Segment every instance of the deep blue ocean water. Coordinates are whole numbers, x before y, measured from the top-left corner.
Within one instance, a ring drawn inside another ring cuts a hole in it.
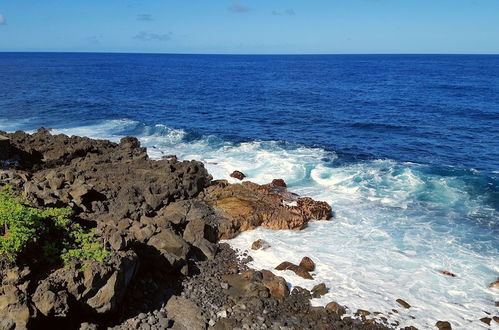
[[[304,245],[324,263],[325,280],[336,289],[336,295],[329,296],[350,306],[380,308],[395,308],[386,302],[404,295],[412,296],[417,308],[409,314],[398,316],[400,321],[427,327],[442,314],[464,328],[480,328],[484,309],[495,314],[493,301],[499,299],[497,293],[485,288],[499,273],[499,56],[437,55],[324,55],[288,56],[28,53],[0,53],[0,130],[33,130],[43,125],[60,133],[115,139],[125,135],[137,135],[153,157],[174,153],[185,159],[203,160],[215,177],[224,178],[234,169],[243,170],[250,180],[263,183],[282,176],[294,191],[331,202],[337,215],[335,222],[314,224],[302,233],[275,234],[261,230],[243,235],[232,244],[247,244],[254,235],[266,235],[276,250],[260,257],[260,267],[270,267],[277,257],[294,249],[298,259]],[[450,283],[437,272],[442,268],[449,268],[462,278]],[[288,274],[290,283],[299,281]]]

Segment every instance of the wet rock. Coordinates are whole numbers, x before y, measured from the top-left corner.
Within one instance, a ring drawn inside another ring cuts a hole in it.
[[[261,239],[258,239],[252,243],[251,249],[253,250],[266,249],[270,247],[270,245],[265,241]]]
[[[184,329],[201,330],[205,330],[207,321],[203,315],[199,307],[193,302],[185,298],[174,296],[167,302],[166,309],[168,316],[174,320],[175,324],[181,325]]]
[[[274,179],[271,184],[274,186],[279,187],[286,188],[287,186],[284,180],[282,179]]]
[[[491,283],[490,282],[489,288],[495,288],[499,289],[499,276],[498,279],[495,281]]]
[[[231,177],[235,178],[239,180],[243,180],[246,176],[245,174],[241,172],[236,170],[237,171],[233,171],[230,175],[230,177]]]
[[[492,320],[490,317],[483,317],[485,318],[481,318],[480,321],[488,325],[490,325]]]
[[[397,299],[396,302],[402,306],[407,309],[411,307],[412,306],[405,301],[401,299]]]
[[[367,316],[372,314],[369,311],[361,309],[358,309],[356,313],[355,314],[359,316]]]
[[[457,276],[453,273],[447,270],[442,270],[438,272],[442,273],[440,274],[446,275],[451,277],[455,277]]]
[[[499,323],[499,316],[493,316],[493,320],[497,323]]]
[[[327,220],[331,218],[332,210],[331,206],[327,203],[322,201],[316,201],[311,198],[307,197],[298,198],[296,206],[289,207],[293,212],[297,212],[303,215],[306,219],[323,220]]]
[[[299,265],[301,267],[307,271],[311,272],[315,270],[315,263],[308,257],[303,257]]]
[[[268,186],[260,185],[247,181],[240,184],[216,184],[209,187],[206,192],[204,200],[216,211],[218,222],[217,226],[219,239],[227,239],[235,237],[239,232],[254,229],[260,226],[271,229],[288,229],[299,230],[305,228],[311,219],[329,219],[332,214],[325,215],[323,209],[327,203],[314,201],[311,199],[305,199],[301,201],[297,200],[298,206],[292,206],[282,205],[283,197],[277,193],[269,190]]]
[[[340,305],[336,302],[329,302],[325,307],[325,309],[335,313],[339,315],[343,315],[346,314],[346,309],[342,306]]]
[[[452,330],[451,324],[449,322],[445,321],[437,321],[435,325],[440,330]]]
[[[311,292],[313,297],[315,298],[319,297],[328,293],[328,290],[325,284],[324,283],[320,283],[312,288]]]
[[[301,267],[296,265],[289,262],[284,262],[275,267],[276,270],[290,270],[294,272],[297,275],[305,279],[313,279],[313,278],[308,271]]]

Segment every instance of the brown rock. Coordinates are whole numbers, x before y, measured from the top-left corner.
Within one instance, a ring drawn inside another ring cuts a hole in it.
[[[261,239],[259,239],[252,243],[251,249],[253,250],[266,249],[270,247],[270,245],[265,241]]]
[[[490,317],[483,317],[485,318],[481,318],[480,321],[487,324],[487,325],[491,325],[490,324],[492,320]]]
[[[169,318],[171,318],[177,323],[186,329],[198,330],[202,330],[206,329],[206,319],[202,313],[201,309],[192,301],[182,297],[174,296],[168,300],[165,308],[167,312]]]
[[[324,283],[320,283],[312,288],[311,292],[314,298],[315,298],[319,297],[328,293],[328,290],[325,284]]]
[[[247,181],[240,184],[215,184],[209,187],[206,191],[204,199],[208,205],[212,206],[217,214],[218,223],[217,227],[219,239],[229,239],[234,237],[240,232],[254,229],[260,226],[274,230],[283,229],[299,230],[305,228],[311,219],[330,219],[330,213],[326,216],[327,210],[323,211],[326,204],[326,209],[331,210],[327,203],[321,202],[316,202],[311,199],[304,199],[295,206],[282,205],[283,197],[279,194],[272,191],[267,186],[263,186]]]
[[[335,313],[339,315],[343,315],[346,314],[346,309],[342,306],[340,305],[336,302],[329,302],[325,307],[325,309]]]
[[[440,330],[452,330],[451,324],[449,322],[445,321],[437,321],[435,325]]]
[[[269,289],[271,295],[276,298],[283,298],[289,296],[290,292],[287,283],[284,278],[277,276],[275,276],[269,280],[265,280],[265,276],[264,275],[263,285]]]
[[[289,262],[284,262],[280,264],[274,269],[279,270],[290,270],[294,272],[297,275],[305,279],[313,279],[313,278],[309,273],[308,271],[301,267],[296,265]]]
[[[271,184],[274,186],[279,187],[286,188],[287,186],[284,180],[282,179],[274,179]]]
[[[361,309],[360,310],[359,308],[355,314],[359,316],[367,316],[371,314],[369,311]]]
[[[310,272],[315,270],[315,263],[308,257],[303,257],[299,265],[301,267]]]
[[[498,279],[495,281],[491,283],[490,282],[489,288],[498,288],[499,290],[499,276]]]
[[[243,180],[246,176],[245,174],[241,172],[236,170],[237,171],[233,171],[230,175],[230,177],[231,177],[235,178],[239,180]]]
[[[405,301],[401,299],[397,299],[396,302],[398,303],[402,306],[407,309],[411,307],[411,305],[410,305]]]
[[[493,316],[493,320],[497,323],[499,323],[499,316]]]
[[[453,273],[447,270],[443,270],[439,271],[441,274],[453,277],[455,277],[457,276]]]

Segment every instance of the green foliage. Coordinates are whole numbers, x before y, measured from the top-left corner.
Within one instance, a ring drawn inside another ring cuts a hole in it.
[[[110,253],[95,237],[92,232],[85,229],[70,219],[71,210],[67,208],[55,208],[39,209],[28,206],[23,200],[17,198],[10,187],[2,187],[0,191],[0,254],[12,261],[16,260],[30,245],[41,247],[45,261],[52,263],[63,261],[67,267],[72,259],[83,262],[96,261],[103,262],[109,259]]]

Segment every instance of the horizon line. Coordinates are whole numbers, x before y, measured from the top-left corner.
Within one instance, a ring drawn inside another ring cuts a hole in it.
[[[95,51],[0,51],[0,54],[14,54],[18,53],[45,54],[120,54],[127,55],[125,54],[146,55],[197,55],[220,56],[342,56],[346,55],[350,56],[355,55],[406,55],[410,56],[419,55],[448,56],[498,56],[499,53],[402,53],[355,53],[212,53],[166,52],[131,52],[109,51],[101,51],[103,52]]]

